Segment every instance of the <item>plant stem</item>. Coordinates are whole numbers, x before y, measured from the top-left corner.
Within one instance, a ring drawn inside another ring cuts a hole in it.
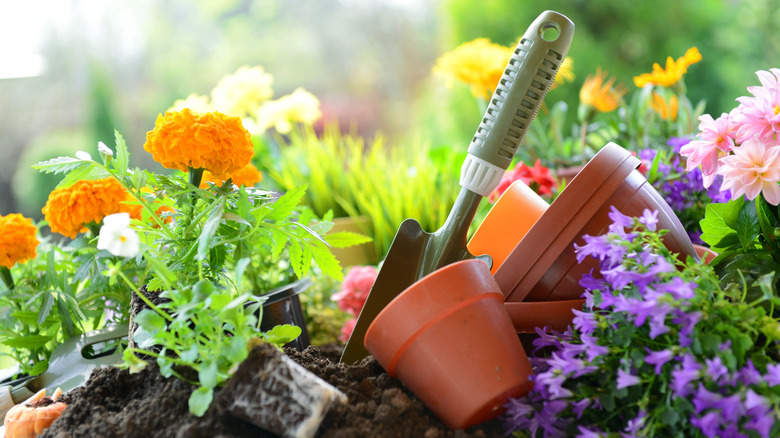
[[[586,164],[585,152],[586,144],[586,139],[588,123],[586,119],[581,123],[580,134],[580,149],[582,164]]]
[[[0,277],[9,290],[15,289],[15,283],[9,268],[4,266],[0,266]]]
[[[160,309],[147,298],[127,277],[124,272],[118,269],[118,273],[123,280],[131,287],[139,298],[148,306],[153,310],[162,316],[171,323],[174,319],[168,314]]]
[[[195,188],[199,188],[201,183],[203,174],[205,169],[201,168],[194,169],[190,168],[189,173],[189,181]]]

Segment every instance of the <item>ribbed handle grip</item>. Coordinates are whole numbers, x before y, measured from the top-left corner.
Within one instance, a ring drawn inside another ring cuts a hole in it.
[[[545,11],[532,23],[519,42],[497,86],[482,120],[470,144],[467,157],[463,165],[460,178],[460,186],[486,197],[497,187],[504,172],[511,162],[531,122],[540,108],[543,99],[550,87],[572,41],[574,25],[566,16],[553,11]],[[553,37],[547,37],[549,32],[558,33]]]

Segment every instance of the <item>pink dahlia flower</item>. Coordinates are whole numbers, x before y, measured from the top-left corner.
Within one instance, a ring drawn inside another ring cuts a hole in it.
[[[733,149],[735,145],[735,127],[729,114],[723,113],[717,120],[706,114],[700,116],[699,133],[696,139],[681,148],[680,154],[687,159],[686,171],[690,171],[700,165],[702,173],[705,177],[709,177],[710,183],[718,169],[718,159]],[[705,178],[705,187],[710,186],[706,183],[709,178]]]
[[[733,155],[721,158],[718,173],[723,176],[722,190],[730,190],[733,198],[744,195],[752,201],[761,193],[769,204],[776,205],[780,204],[780,187],[778,183],[780,179],[780,147],[775,143],[768,145],[757,137],[754,137],[733,150]]]
[[[341,290],[330,298],[338,303],[339,308],[349,313],[354,316],[358,316],[366,300],[376,278],[378,273],[376,269],[372,266],[364,266],[366,267],[355,266],[346,275],[342,283]]]
[[[780,132],[780,69],[774,68],[769,71],[760,71],[756,72],[762,86],[756,86],[748,87],[748,91],[754,96],[744,96],[736,99],[740,104],[734,120],[740,125],[737,138],[739,142],[743,142],[757,136],[760,140],[767,142],[774,141],[776,134]]]

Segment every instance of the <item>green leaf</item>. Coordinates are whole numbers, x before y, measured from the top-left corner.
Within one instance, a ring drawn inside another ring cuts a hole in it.
[[[289,251],[289,256],[291,265],[293,268],[294,272],[298,278],[302,278],[304,269],[304,254],[303,245],[299,241],[295,240],[290,240]]]
[[[705,212],[705,217],[700,222],[702,232],[701,239],[711,247],[716,253],[729,248],[725,247],[718,247],[717,244],[721,242],[726,236],[734,231],[727,223],[724,215],[727,209],[727,204],[707,204]]]
[[[78,158],[68,157],[59,157],[53,159],[37,163],[31,166],[33,168],[46,173],[64,173],[69,172],[82,166],[91,165],[95,163],[87,160],[82,160]]]
[[[339,281],[343,281],[343,272],[338,260],[328,248],[317,246],[312,246],[311,250],[312,252],[312,256],[320,269],[327,275]]]
[[[270,228],[267,230],[271,233],[272,247],[272,251],[271,258],[274,259],[278,258],[283,250],[288,239],[288,235],[283,231],[279,229],[275,228]]]
[[[167,326],[166,321],[162,316],[155,311],[150,309],[144,309],[135,316],[133,321],[146,330],[153,336],[158,332],[165,330]]]
[[[216,388],[218,380],[218,371],[217,362],[213,360],[209,360],[202,364],[200,369],[198,373],[200,383],[206,388]]]
[[[53,339],[53,336],[35,335],[30,335],[26,336],[22,336],[4,340],[1,343],[12,348],[22,348],[30,350],[44,347],[49,341]]]
[[[196,259],[199,260],[204,260],[208,255],[211,243],[211,240],[215,235],[221,221],[224,204],[219,204],[211,213],[203,227],[200,235],[198,238],[198,247]]]
[[[287,324],[282,325],[277,325],[270,330],[265,332],[265,336],[266,342],[270,343],[279,348],[296,339],[302,333],[302,329],[298,326]]]
[[[143,255],[145,259],[157,276],[158,277],[148,284],[149,290],[158,290],[162,288],[160,282],[168,289],[172,288],[177,279],[176,274],[172,271],[163,263],[153,256],[150,256],[147,252]]]
[[[81,180],[96,180],[111,177],[111,174],[100,167],[93,162],[84,162],[90,164],[88,165],[77,169],[67,174],[60,182],[57,186],[57,188],[69,187]]]
[[[665,406],[661,412],[658,417],[662,423],[669,426],[673,426],[679,422],[680,418],[679,414],[675,410],[668,406]]]
[[[49,315],[53,306],[54,302],[54,297],[49,293],[45,293],[41,307],[37,316],[36,323],[40,326],[42,326]]]
[[[114,132],[115,136],[116,152],[115,160],[112,161],[113,165],[116,170],[120,172],[120,175],[123,179],[126,175],[129,164],[129,152],[125,141],[123,137],[119,132],[115,130]]]
[[[248,356],[247,343],[248,342],[247,338],[240,336],[235,336],[229,340],[227,344],[223,347],[222,356],[230,362],[234,364],[242,362]]]
[[[201,417],[206,412],[213,399],[213,388],[198,387],[191,395],[188,401],[189,410],[194,416]]]
[[[760,226],[755,203],[751,202],[745,202],[737,215],[736,227],[737,235],[743,250],[747,251],[759,234]]]
[[[347,231],[343,231],[341,232],[330,233],[324,236],[325,241],[330,245],[336,248],[344,248],[359,245],[373,241],[371,237],[358,233]]]
[[[75,329],[74,325],[67,303],[63,297],[57,295],[56,302],[58,311],[62,325],[63,329],[68,337],[73,337],[75,334]]]
[[[284,220],[292,213],[305,194],[308,184],[301,184],[288,191],[283,195],[277,199],[275,203],[271,206],[272,212],[267,217],[268,220]]]

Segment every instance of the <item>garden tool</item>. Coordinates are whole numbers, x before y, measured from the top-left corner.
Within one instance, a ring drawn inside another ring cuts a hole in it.
[[[27,376],[0,386],[0,415],[11,406],[25,400],[43,388],[53,392],[58,386],[65,392],[82,385],[89,379],[91,373],[95,368],[109,366],[119,363],[122,359],[121,349],[113,348],[101,353],[87,354],[89,347],[93,351],[101,345],[115,342],[127,337],[127,327],[112,327],[86,333],[80,336],[69,338],[54,349],[51,356],[48,369],[40,375],[33,377]]]
[[[567,52],[573,36],[574,24],[566,17],[554,11],[545,11],[532,23],[519,42],[495,90],[482,120],[468,148],[468,154],[462,167],[460,178],[461,189],[443,226],[434,233],[425,232],[415,219],[407,219],[401,224],[361,312],[340,361],[353,363],[369,355],[364,346],[364,336],[372,321],[389,302],[413,283],[439,268],[464,259],[473,257],[466,248],[467,233],[481,198],[493,192],[511,161],[554,78]]]

